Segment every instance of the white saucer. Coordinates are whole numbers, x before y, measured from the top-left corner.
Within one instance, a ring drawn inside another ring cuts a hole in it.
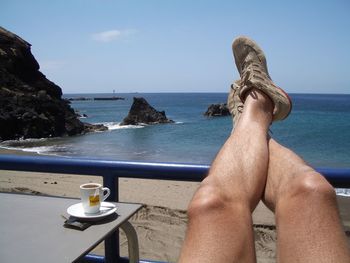
[[[83,219],[91,219],[89,220],[96,219],[100,219],[116,212],[117,207],[112,203],[106,202],[102,202],[101,204],[100,211],[97,213],[93,214],[85,213],[83,208],[82,203],[78,203],[71,206],[67,209],[67,213],[72,216],[75,217]]]

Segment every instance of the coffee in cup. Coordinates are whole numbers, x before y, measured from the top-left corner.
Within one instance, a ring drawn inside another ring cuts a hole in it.
[[[105,200],[110,194],[110,189],[106,187],[102,187],[102,185],[97,183],[85,183],[87,184],[80,185],[80,189],[81,197],[83,208],[85,213],[94,214],[99,212],[100,210],[101,202]]]

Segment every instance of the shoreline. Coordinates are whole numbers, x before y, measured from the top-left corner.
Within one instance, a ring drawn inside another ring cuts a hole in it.
[[[14,155],[18,155],[35,156],[40,155],[39,153],[31,152],[29,152],[23,151],[19,149],[17,150],[13,149],[9,149],[1,147],[0,148],[0,156],[1,154]]]
[[[171,262],[176,262],[185,234],[187,222],[186,208],[199,184],[198,182],[189,182],[139,179],[119,178],[119,197],[121,202],[132,202],[145,204],[145,206],[138,214],[131,218],[131,222],[137,231],[140,245],[140,258],[159,260]],[[0,191],[40,195],[46,195],[79,198],[79,185],[88,182],[102,183],[102,178],[98,176],[92,176],[46,173],[12,171],[0,170]],[[253,214],[254,231],[258,262],[275,262],[276,256],[276,235],[274,215],[260,202]],[[337,196],[340,213],[350,245],[350,197]],[[34,153],[0,148],[0,154],[6,154],[40,156]],[[127,255],[127,243],[124,234],[121,232],[121,255]],[[97,254],[104,254],[103,245],[101,243],[93,252]]]

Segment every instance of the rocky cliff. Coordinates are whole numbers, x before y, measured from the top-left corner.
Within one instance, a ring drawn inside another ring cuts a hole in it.
[[[23,138],[32,138],[53,137],[80,134],[91,130],[91,125],[87,128],[77,117],[74,111],[70,106],[68,101],[62,99],[62,89],[46,78],[39,70],[39,65],[31,52],[31,45],[20,37],[0,27],[0,133],[0,141],[5,140]]]

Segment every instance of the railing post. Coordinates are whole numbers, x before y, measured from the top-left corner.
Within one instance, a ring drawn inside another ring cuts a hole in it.
[[[107,237],[104,242],[105,246],[105,262],[108,263],[114,263],[118,262],[120,257],[119,240],[119,232],[117,229],[115,232],[110,235],[112,236]],[[111,194],[110,195],[107,199],[109,201],[118,202],[119,200],[119,178],[111,173],[103,175],[103,185],[111,190]]]

